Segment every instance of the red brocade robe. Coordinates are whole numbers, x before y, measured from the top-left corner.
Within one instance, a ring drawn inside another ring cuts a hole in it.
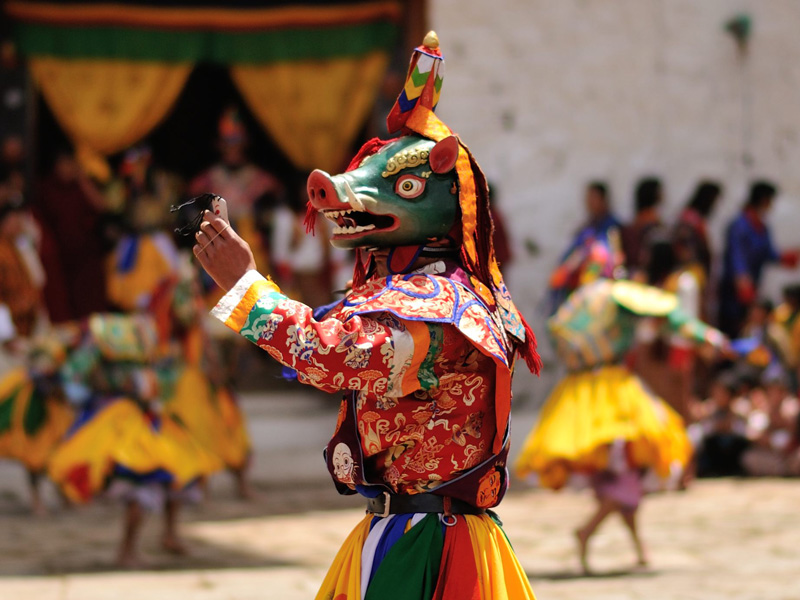
[[[299,381],[329,392],[345,391],[333,437],[325,453],[329,469],[340,493],[354,493],[357,486],[402,494],[430,492],[455,497],[485,509],[498,504],[507,486],[506,456],[513,347],[496,315],[469,286],[469,278],[457,267],[438,262],[406,275],[373,278],[354,290],[321,320],[315,320],[310,307],[284,296],[275,284],[254,271],[248,272],[211,312],[219,319],[283,364],[296,370]]]

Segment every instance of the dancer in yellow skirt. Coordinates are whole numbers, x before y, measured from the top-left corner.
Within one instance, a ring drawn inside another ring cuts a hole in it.
[[[118,557],[119,564],[128,567],[139,565],[137,543],[145,510],[165,510],[165,525],[162,543],[166,550],[178,553],[186,551],[177,534],[177,520],[180,503],[198,493],[194,483],[218,469],[219,461],[202,446],[181,421],[160,408],[158,399],[170,395],[170,369],[159,362],[158,337],[153,319],[145,315],[134,316],[99,314],[89,318],[79,342],[70,352],[62,371],[64,389],[71,401],[80,406],[75,422],[51,458],[48,467],[49,476],[73,502],[87,502],[102,493],[118,498],[126,504],[124,533]]]
[[[42,514],[46,511],[40,495],[39,484],[52,454],[73,421],[73,411],[63,396],[58,378],[58,370],[66,355],[65,349],[55,335],[46,339],[37,339],[31,342],[31,346],[27,353],[26,366],[13,369],[0,377],[0,457],[19,461],[27,470],[31,495],[32,509],[35,514]]]
[[[675,333],[697,342],[720,348],[727,342],[721,333],[697,320],[688,317],[678,309],[678,297],[652,287],[628,281],[600,279],[576,290],[549,321],[549,329],[559,355],[570,372],[556,387],[544,405],[538,422],[526,441],[516,464],[516,474],[522,478],[535,473],[540,485],[556,490],[562,488],[574,474],[589,476],[598,500],[598,509],[589,521],[577,531],[582,567],[588,572],[587,553],[588,541],[605,518],[618,511],[632,534],[640,565],[648,562],[636,527],[636,514],[642,494],[642,473],[651,469],[662,478],[667,478],[686,465],[691,456],[691,447],[681,419],[668,405],[648,392],[638,377],[630,372],[622,361],[633,345],[636,323],[646,316],[660,320]]]

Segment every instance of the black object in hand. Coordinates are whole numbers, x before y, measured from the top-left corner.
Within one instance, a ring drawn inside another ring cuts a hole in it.
[[[173,205],[169,208],[171,213],[178,213],[178,222],[181,224],[174,230],[176,234],[187,237],[195,235],[202,223],[204,212],[211,209],[212,201],[220,196],[210,193],[206,193],[193,198],[177,206]]]

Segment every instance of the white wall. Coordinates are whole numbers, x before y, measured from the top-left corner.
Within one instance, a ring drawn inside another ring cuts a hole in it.
[[[800,0],[430,0],[430,21],[440,38],[446,61],[444,89],[437,113],[471,148],[490,179],[497,181],[518,260],[509,271],[509,285],[523,313],[533,314],[544,292],[548,273],[583,216],[582,191],[586,180],[602,177],[610,182],[618,215],[630,217],[634,182],[642,175],[661,175],[666,185],[666,216],[675,215],[700,177],[716,178],[726,185],[726,194],[712,222],[718,249],[723,228],[743,202],[748,180],[759,175],[776,179],[783,191],[770,217],[779,246],[800,243]],[[748,52],[743,56],[723,24],[739,11],[751,14],[753,25]],[[776,294],[782,279],[800,279],[800,272],[781,273],[775,268],[768,273],[767,287]],[[525,240],[532,240],[542,250],[535,257],[526,253]]]

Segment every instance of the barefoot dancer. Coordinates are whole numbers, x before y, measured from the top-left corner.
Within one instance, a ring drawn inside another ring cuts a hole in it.
[[[50,476],[72,502],[84,503],[105,492],[126,504],[124,530],[117,561],[120,566],[133,567],[141,565],[137,546],[145,511],[164,511],[163,548],[171,553],[186,552],[176,533],[179,503],[196,495],[194,483],[220,467],[219,461],[198,442],[184,424],[159,407],[159,399],[167,395],[166,384],[170,377],[159,377],[158,338],[154,321],[145,315],[134,316],[100,314],[89,317],[78,343],[70,352],[62,372],[65,391],[73,402],[81,406],[75,423],[51,458],[48,469]]]
[[[315,170],[308,183],[312,208],[334,221],[333,244],[356,250],[358,256],[352,291],[320,320],[313,319],[312,309],[285,296],[271,280],[257,273],[250,248],[225,221],[207,212],[194,251],[199,261],[227,293],[212,313],[279,361],[297,371],[299,381],[329,391],[345,391],[335,433],[326,451],[328,468],[340,493],[365,495],[368,514],[343,544],[316,598],[344,600],[375,599],[443,600],[511,598],[522,600],[534,598],[528,581],[495,517],[488,510],[499,503],[505,491],[512,364],[517,351],[538,371],[535,339],[511,301],[494,258],[490,235],[492,229],[485,178],[467,149],[433,113],[441,83],[441,53],[434,33],[415,52],[406,86],[389,118],[389,128],[404,134],[388,143],[373,139],[362,148],[346,173],[334,176]]]
[[[637,527],[636,516],[642,494],[642,473],[651,468],[661,477],[668,477],[688,462],[692,451],[680,417],[659,399],[653,397],[644,389],[640,380],[626,368],[623,359],[633,345],[636,325],[642,318],[651,317],[665,322],[675,333],[700,343],[708,343],[718,348],[724,344],[724,335],[695,319],[689,318],[679,310],[677,297],[652,287],[631,282],[600,279],[576,290],[548,322],[558,353],[570,372],[556,387],[542,409],[538,423],[528,437],[515,467],[520,478],[535,472],[541,485],[553,489],[562,489],[572,474],[588,474],[598,500],[598,508],[589,521],[576,532],[583,570],[588,571],[587,555],[588,541],[606,517],[615,512],[620,513],[633,538],[639,564],[646,564],[647,560]]]

